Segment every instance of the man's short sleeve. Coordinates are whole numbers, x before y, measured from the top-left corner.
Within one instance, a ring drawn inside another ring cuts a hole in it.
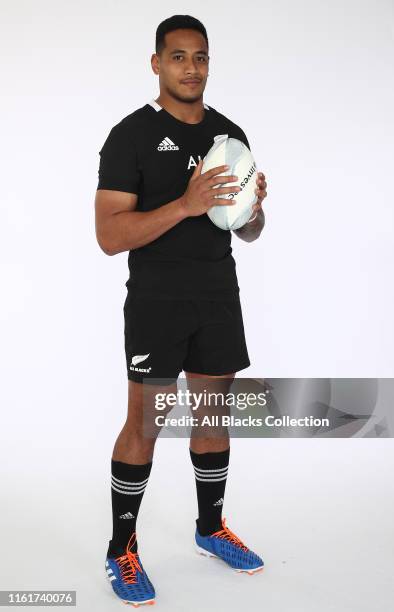
[[[112,128],[100,152],[100,161],[98,174],[99,178],[97,189],[105,189],[121,191],[138,194],[141,177],[138,166],[137,153],[126,126],[121,122]]]
[[[235,127],[237,127],[238,135],[235,137],[237,138],[246,145],[249,149],[250,151],[250,146],[247,138],[246,135],[242,129],[238,126]]]

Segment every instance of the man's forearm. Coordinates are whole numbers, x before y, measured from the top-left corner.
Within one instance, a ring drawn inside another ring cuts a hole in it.
[[[120,212],[112,215],[107,220],[104,230],[107,236],[107,242],[110,246],[106,249],[106,253],[110,255],[114,255],[118,253],[135,249],[150,243],[173,227],[188,216],[182,206],[182,200],[180,198],[151,211],[143,212],[136,211],[126,212]]]
[[[265,223],[265,218],[264,213],[261,208],[257,213],[256,218],[252,221],[247,223],[240,228],[233,231],[238,237],[247,242],[251,242],[257,239],[260,235]]]

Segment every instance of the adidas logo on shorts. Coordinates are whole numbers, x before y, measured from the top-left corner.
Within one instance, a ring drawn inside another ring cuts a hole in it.
[[[219,506],[223,505],[224,500],[222,499],[224,498],[220,498],[220,499],[216,501],[213,505],[215,506]]]
[[[162,151],[179,150],[179,148],[172,140],[167,137],[166,136],[158,146],[157,149],[158,151]]]

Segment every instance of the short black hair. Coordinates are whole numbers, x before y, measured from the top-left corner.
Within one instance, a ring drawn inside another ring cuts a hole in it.
[[[179,29],[192,29],[201,33],[204,37],[209,47],[206,29],[202,23],[197,19],[189,15],[173,15],[172,17],[168,18],[159,24],[156,31],[156,41],[155,46],[156,50],[156,54],[160,54],[165,46],[165,35],[170,32]]]

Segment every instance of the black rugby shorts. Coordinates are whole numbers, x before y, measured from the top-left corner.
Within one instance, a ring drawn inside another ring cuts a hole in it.
[[[164,384],[170,384],[176,380],[181,370],[208,375],[224,375],[247,368],[250,364],[245,338],[241,307],[239,296],[219,301],[182,299],[168,300],[137,296],[129,292],[124,305],[125,327],[125,347],[128,378],[136,382],[156,384],[154,379],[170,379]]]

